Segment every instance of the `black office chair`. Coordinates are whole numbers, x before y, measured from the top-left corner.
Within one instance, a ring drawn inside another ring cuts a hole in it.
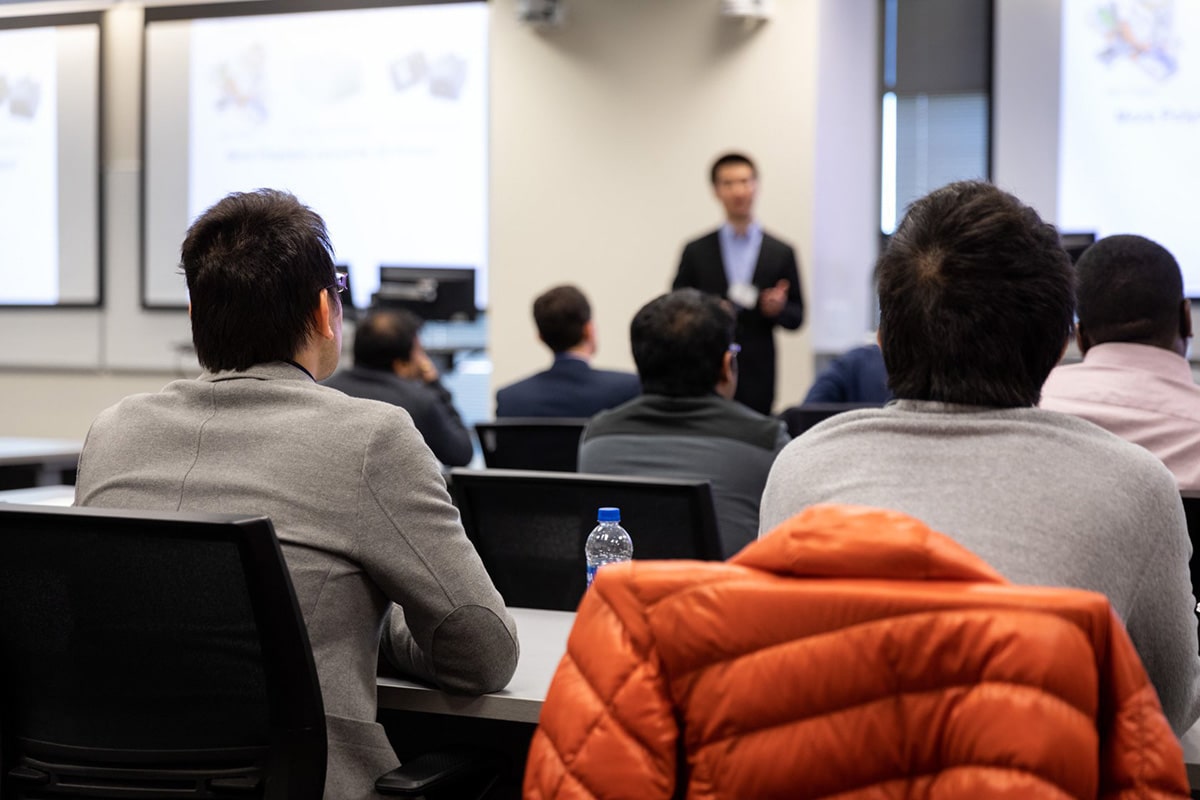
[[[589,419],[583,418],[548,418],[505,418],[475,425],[486,465],[491,468],[573,472],[577,470],[579,442]]]
[[[1180,493],[1185,515],[1186,524],[1193,551],[1191,559],[1189,564],[1194,597],[1200,602],[1200,491],[1185,490]],[[1200,613],[1200,605],[1196,610]]]
[[[808,403],[790,407],[781,412],[778,416],[784,422],[791,437],[795,438],[817,424],[837,414],[848,411],[865,408],[880,408],[882,403]]]
[[[107,510],[4,505],[0,509],[0,782],[3,798],[82,797],[209,797],[322,798],[327,747],[322,700],[306,629],[269,519],[210,514],[162,514]]]
[[[613,505],[621,509],[622,525],[629,531],[634,544],[634,559],[722,559],[710,483],[698,481],[528,471],[455,469],[451,471],[453,492],[466,531],[507,605],[557,610],[575,610],[586,587],[585,540],[596,523],[597,508]]]
[[[158,513],[0,504],[0,798],[222,797],[321,800],[326,772],[325,718],[318,679],[304,623],[271,522],[267,518],[216,514]],[[445,785],[449,796],[463,797],[466,786],[487,788],[505,765],[475,748],[424,754],[380,778],[376,789],[387,794],[422,797]]]

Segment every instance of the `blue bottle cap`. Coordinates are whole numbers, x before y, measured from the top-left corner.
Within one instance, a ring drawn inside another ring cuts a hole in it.
[[[598,514],[597,518],[598,522],[620,522],[620,512],[619,508],[613,507],[603,507],[598,509]]]

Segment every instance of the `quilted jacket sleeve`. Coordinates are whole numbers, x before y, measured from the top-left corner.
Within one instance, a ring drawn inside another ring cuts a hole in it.
[[[629,581],[633,564],[605,566],[582,602],[563,657],[548,692],[530,750],[523,787],[526,800],[555,798],[665,800],[673,795],[676,777],[676,743],[679,734],[649,627]]]
[[[1128,800],[1150,798],[1188,798],[1189,788],[1181,747],[1161,709],[1157,695],[1120,620],[1110,611],[1106,649],[1099,643],[1095,650],[1102,677],[1101,717],[1098,721],[1101,743],[1100,796],[1108,800]]]

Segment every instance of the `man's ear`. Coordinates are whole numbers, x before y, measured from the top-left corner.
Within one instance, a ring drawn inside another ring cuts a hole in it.
[[[315,330],[321,338],[334,339],[336,335],[333,328],[333,324],[336,317],[330,298],[329,290],[324,290],[320,292],[318,307],[314,311]]]
[[[1085,327],[1082,322],[1077,322],[1075,326],[1075,339],[1081,354],[1085,354],[1091,348],[1094,343],[1086,331]],[[1064,354],[1066,346],[1064,344]]]
[[[1180,318],[1179,322],[1180,328],[1180,336],[1185,342],[1193,336],[1192,323],[1192,317],[1190,304],[1190,300],[1185,298],[1181,301],[1180,308]]]
[[[714,389],[718,395],[727,399],[732,399],[736,391],[738,380],[738,370],[736,356],[733,351],[727,351],[724,355],[717,385]]]

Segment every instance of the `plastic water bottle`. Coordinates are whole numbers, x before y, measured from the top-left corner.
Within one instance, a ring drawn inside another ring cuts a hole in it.
[[[586,540],[585,551],[587,566],[587,586],[591,586],[598,568],[606,564],[631,560],[633,552],[633,545],[630,535],[620,524],[620,509],[612,507],[605,507],[598,510],[598,524],[591,532]]]

